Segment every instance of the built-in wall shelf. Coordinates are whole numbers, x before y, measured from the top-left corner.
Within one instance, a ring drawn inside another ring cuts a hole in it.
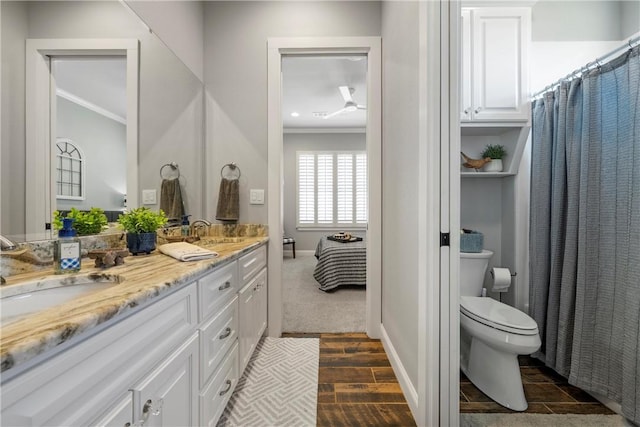
[[[516,173],[504,172],[461,172],[461,178],[501,178],[509,176],[514,176]]]
[[[503,160],[503,172],[476,172],[462,166],[460,167],[461,177],[466,178],[493,178],[517,175],[522,156],[530,131],[530,126],[521,126],[517,127],[511,126],[494,126],[489,127],[465,127],[461,128],[461,151],[472,158],[481,158],[481,154],[485,147],[490,144],[492,145],[499,144],[504,146],[507,152],[506,156]],[[464,161],[461,156],[461,166]]]

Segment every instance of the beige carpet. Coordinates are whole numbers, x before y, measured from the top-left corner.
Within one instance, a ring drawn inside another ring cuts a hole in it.
[[[471,413],[471,414],[460,414],[460,427],[621,427],[634,426],[621,416],[617,415],[587,415],[565,414],[489,414]]]
[[[340,287],[328,292],[321,291],[317,282],[313,277],[313,273],[316,263],[316,258],[311,254],[297,254],[297,259],[285,258],[283,262],[283,332],[304,332],[308,333],[331,332],[364,332],[366,310],[365,287]]]

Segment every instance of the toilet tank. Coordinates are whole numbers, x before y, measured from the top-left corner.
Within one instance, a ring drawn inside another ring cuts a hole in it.
[[[482,293],[482,289],[486,271],[489,261],[493,255],[493,252],[488,250],[483,250],[479,253],[460,253],[460,296],[480,296]]]

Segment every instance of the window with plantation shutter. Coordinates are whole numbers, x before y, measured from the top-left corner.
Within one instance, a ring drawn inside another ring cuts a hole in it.
[[[297,159],[297,224],[299,228],[328,227],[365,227],[368,219],[367,210],[367,164],[366,153],[341,151],[329,152],[304,152],[300,151],[296,153]]]

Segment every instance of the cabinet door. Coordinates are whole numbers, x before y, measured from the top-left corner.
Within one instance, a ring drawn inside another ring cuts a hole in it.
[[[256,282],[255,311],[256,314],[254,320],[255,335],[254,338],[256,346],[266,328],[267,324],[267,270],[265,267],[256,278]]]
[[[130,427],[134,425],[133,416],[133,397],[131,392],[127,392],[122,399],[95,422],[89,424],[96,427]]]
[[[528,120],[529,114],[526,74],[528,67],[528,42],[530,38],[530,10],[526,8],[498,8],[487,7],[472,10],[473,60],[472,78],[473,84],[473,119],[479,121],[491,121]]]
[[[461,98],[460,109],[461,113],[460,118],[461,121],[467,121],[471,120],[472,105],[471,70],[472,55],[471,22],[471,10],[467,9],[462,9],[461,22],[461,40],[460,77],[461,79],[460,84]]]
[[[238,294],[239,300],[239,364],[239,372],[242,374],[255,348],[254,338],[254,300],[256,287],[255,280],[251,280]]]
[[[192,336],[164,361],[133,389],[135,406],[134,413],[137,417],[137,422],[146,427],[153,426],[190,426],[197,425],[198,421],[197,403],[198,399],[198,333]]]

